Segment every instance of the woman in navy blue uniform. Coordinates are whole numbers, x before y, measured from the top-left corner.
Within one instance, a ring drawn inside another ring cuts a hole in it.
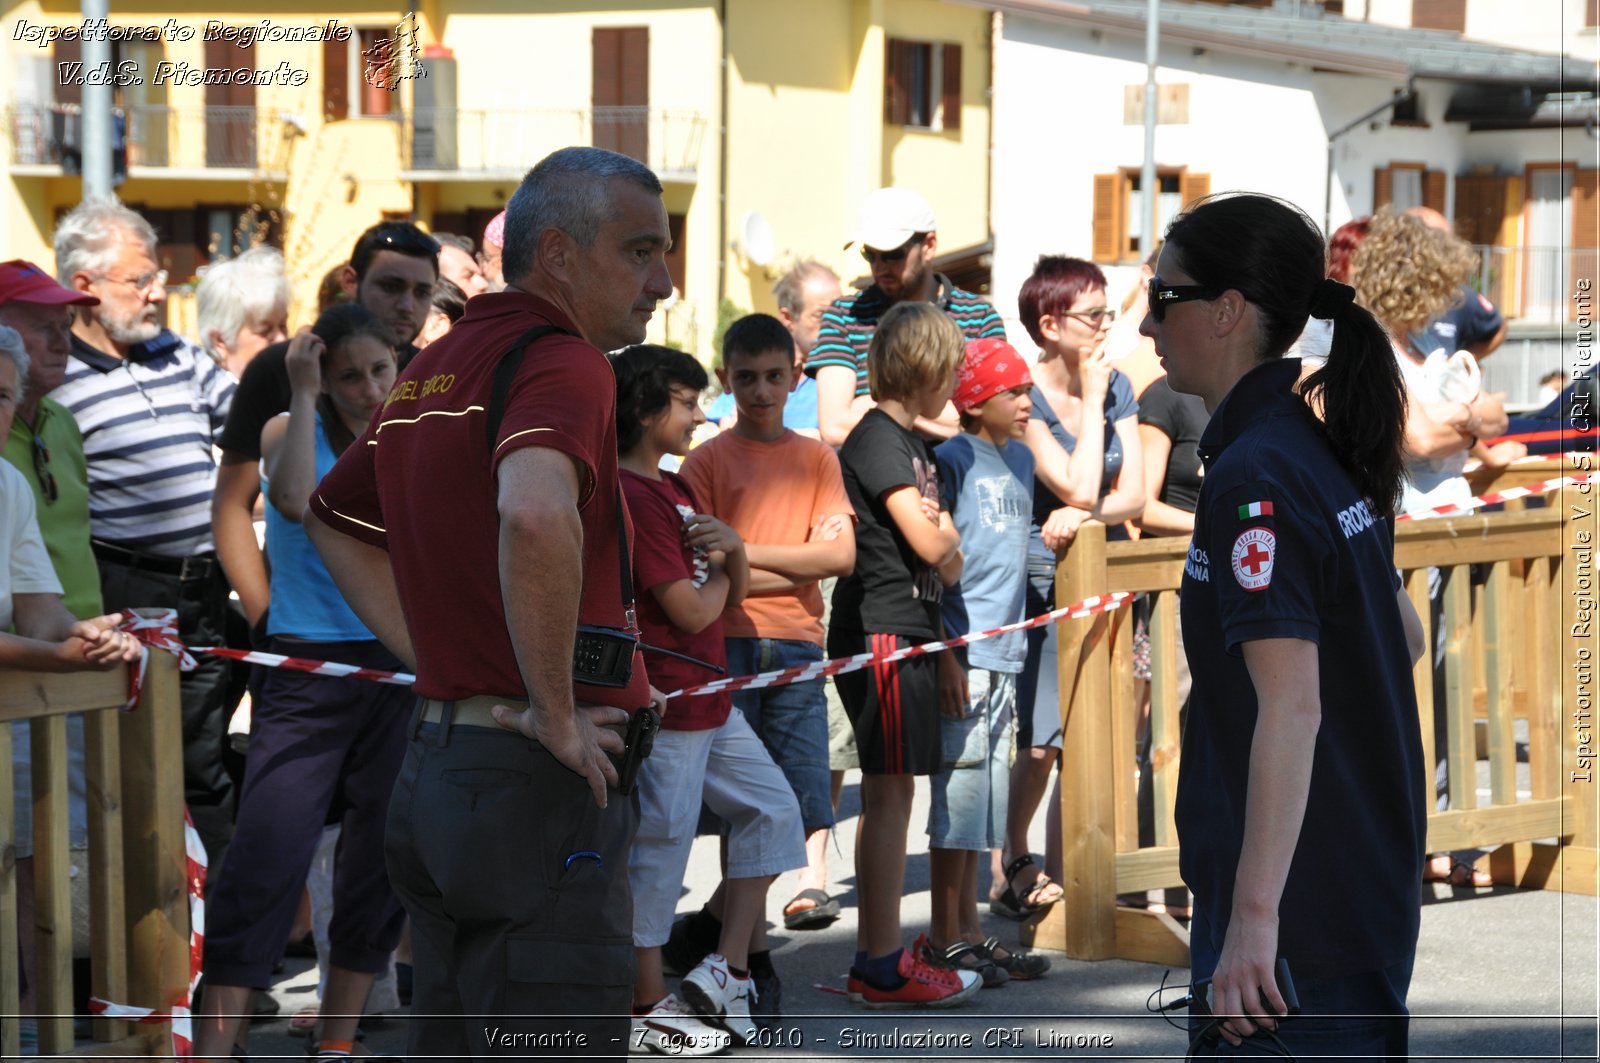
[[[1182,621],[1193,682],[1177,799],[1181,871],[1196,900],[1191,935],[1192,979],[1211,978],[1210,1015],[1202,992],[1190,1026],[1206,1052],[1261,1051],[1240,1041],[1273,1031],[1297,1057],[1404,1057],[1407,1037],[1406,999],[1417,940],[1427,793],[1411,667],[1421,650],[1421,629],[1393,566],[1393,517],[1401,480],[1405,393],[1385,333],[1344,284],[1325,279],[1323,241],[1314,223],[1297,208],[1266,196],[1238,194],[1207,199],[1170,225],[1141,331],[1153,339],[1174,390],[1199,395],[1212,416],[1199,445],[1205,473],[1181,590]],[[1301,363],[1283,357],[1310,315],[1334,322],[1329,362],[1297,388]],[[1278,959],[1287,959],[1302,1014],[1278,1023],[1287,1006],[1274,975]]]

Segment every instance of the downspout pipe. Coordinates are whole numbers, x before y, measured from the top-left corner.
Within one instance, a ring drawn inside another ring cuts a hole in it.
[[[1400,105],[1414,100],[1417,96],[1414,81],[1408,81],[1405,92],[1394,96],[1329,135],[1327,144],[1325,190],[1324,237],[1331,235],[1331,208],[1335,173],[1334,154],[1337,141],[1341,138],[1379,115]]]
[[[719,13],[721,28],[721,71],[718,152],[719,177],[718,182],[718,272],[716,313],[720,316],[722,304],[726,298],[728,243],[728,184],[729,170],[728,159],[730,79],[730,50],[727,0],[719,0]]]

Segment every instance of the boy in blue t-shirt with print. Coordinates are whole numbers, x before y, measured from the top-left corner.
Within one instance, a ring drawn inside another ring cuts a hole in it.
[[[1050,966],[1047,957],[1005,949],[995,938],[985,938],[979,922],[977,872],[980,855],[1001,846],[1005,828],[1017,679],[1026,658],[1026,635],[1018,630],[948,651],[966,658],[965,689],[941,690],[943,767],[931,777],[932,797],[928,826],[932,888],[932,949],[946,962],[981,974],[985,988],[1040,975]],[[941,608],[946,638],[984,631],[1022,620],[1026,616],[1027,564],[1035,460],[1022,439],[1030,418],[1032,381],[1024,359],[1003,339],[968,341],[953,397],[963,431],[934,451],[966,559],[959,581],[945,590]]]

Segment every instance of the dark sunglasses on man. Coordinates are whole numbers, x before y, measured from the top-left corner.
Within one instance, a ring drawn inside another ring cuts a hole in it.
[[[1157,323],[1164,321],[1167,307],[1174,304],[1188,301],[1213,299],[1221,294],[1220,290],[1208,286],[1198,285],[1186,285],[1174,286],[1165,284],[1159,276],[1154,276],[1149,280],[1148,293],[1148,304],[1152,316]]]
[[[866,246],[861,247],[862,257],[870,264],[874,264],[879,261],[890,263],[898,263],[905,259],[912,247],[924,239],[924,234],[914,234],[914,235],[903,244],[894,250],[886,251],[877,250]]]

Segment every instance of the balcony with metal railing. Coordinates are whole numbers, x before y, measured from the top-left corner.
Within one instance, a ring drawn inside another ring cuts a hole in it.
[[[131,176],[235,179],[267,176],[283,179],[281,119],[255,106],[209,106],[198,108],[178,108],[167,105],[139,104],[113,110],[112,125],[114,165]],[[83,118],[77,105],[16,104],[5,109],[10,169],[14,175],[48,175],[81,173]]]
[[[706,122],[700,113],[692,110],[622,106],[575,109],[539,108],[468,109],[462,108],[417,108],[401,116],[405,161],[404,179],[421,181],[503,179],[520,179],[532,164],[555,148],[576,144],[590,144],[621,152],[650,166],[664,181],[692,183],[696,178]]]
[[[1575,298],[1578,278],[1587,277],[1592,285],[1596,279],[1597,249],[1565,246],[1533,246],[1517,247],[1476,245],[1481,262],[1471,283],[1497,306],[1507,319],[1528,324],[1556,324],[1572,320],[1575,315]]]

